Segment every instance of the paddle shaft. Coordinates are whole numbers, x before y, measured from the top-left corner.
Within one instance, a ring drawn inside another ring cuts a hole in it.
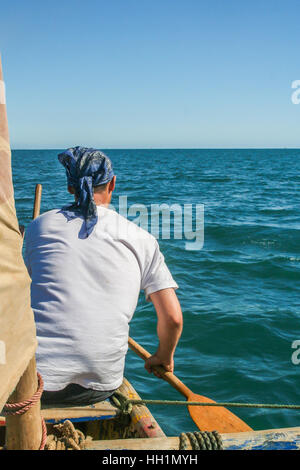
[[[188,398],[192,393],[192,391],[172,373],[166,371],[163,367],[159,366],[153,366],[158,371],[162,378],[167,382],[186,398]],[[135,341],[129,337],[128,342],[130,348],[141,358],[145,361],[152,355],[147,351]]]

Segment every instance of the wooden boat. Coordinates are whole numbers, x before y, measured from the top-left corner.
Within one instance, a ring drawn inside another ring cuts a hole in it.
[[[74,426],[86,435],[92,438],[85,443],[85,450],[180,450],[180,436],[168,437],[145,405],[134,405],[130,415],[123,415],[118,408],[111,405],[107,400],[90,406],[63,408],[48,408],[40,410],[46,423],[48,435],[52,434],[54,425],[63,423],[67,420],[72,422]],[[224,450],[300,450],[300,427],[236,433],[221,434]],[[118,390],[129,399],[140,399],[138,394],[125,377],[123,383]],[[5,418],[0,416],[0,448],[5,444]],[[187,450],[192,448],[188,445]]]
[[[104,440],[136,438],[156,438],[167,437],[147,407],[143,405],[134,406],[130,415],[125,415],[121,413],[119,409],[114,406],[108,401],[104,401],[93,405],[82,407],[54,408],[42,408],[41,413],[47,425],[47,434],[51,435],[55,425],[65,422],[67,420],[71,421],[75,427],[94,440]],[[125,377],[119,390],[123,395],[130,399],[140,399],[138,394]],[[5,428],[6,422],[5,417],[0,417],[0,447],[5,445]]]

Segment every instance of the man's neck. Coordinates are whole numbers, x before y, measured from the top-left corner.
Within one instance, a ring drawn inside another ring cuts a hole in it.
[[[94,199],[96,206],[103,206],[107,207],[110,203],[110,198],[103,194],[99,194],[95,193],[94,195]]]
[[[105,207],[109,206],[111,200],[111,196],[107,195],[108,194],[94,193],[94,199],[96,206],[105,206]],[[75,201],[77,200],[75,195]]]

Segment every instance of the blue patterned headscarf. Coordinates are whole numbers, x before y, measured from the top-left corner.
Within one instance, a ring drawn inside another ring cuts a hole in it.
[[[66,150],[58,155],[58,159],[66,169],[68,185],[74,187],[75,190],[76,202],[68,206],[64,206],[62,210],[70,220],[79,216],[83,216],[85,220],[85,238],[89,236],[97,222],[98,218],[97,209],[94,201],[93,192],[93,187],[99,186],[109,182],[113,178],[114,174],[110,159],[104,154],[98,150],[78,146]]]

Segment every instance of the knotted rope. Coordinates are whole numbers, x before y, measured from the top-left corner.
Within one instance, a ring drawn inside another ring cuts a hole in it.
[[[179,437],[179,450],[185,450],[189,448],[189,443],[193,450],[223,450],[223,445],[222,440],[220,434],[216,431],[211,432],[203,431],[197,431],[193,432],[181,433]]]
[[[120,392],[119,391],[115,391],[113,395],[109,398],[113,405],[114,405],[120,410],[122,414],[126,414],[127,415],[131,414],[134,400],[130,400],[124,395]]]
[[[27,412],[31,408],[38,403],[40,399],[43,392],[43,387],[44,385],[42,377],[39,373],[37,373],[38,381],[38,389],[31,398],[18,403],[5,403],[3,410],[3,414],[11,416],[14,415],[21,415]],[[42,438],[39,450],[44,450],[47,437],[47,430],[45,422],[43,417],[41,417],[42,425]]]

